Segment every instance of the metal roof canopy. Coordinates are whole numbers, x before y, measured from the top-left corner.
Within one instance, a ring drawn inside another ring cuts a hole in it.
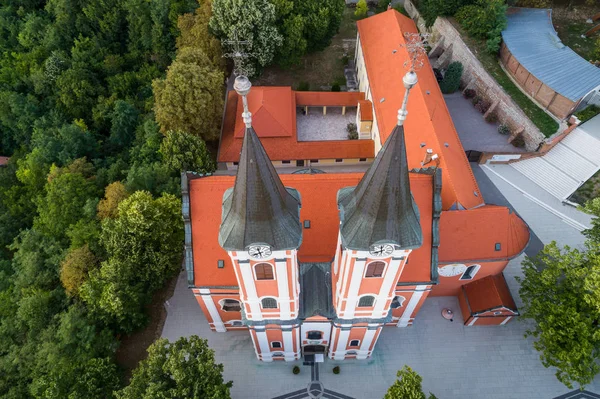
[[[600,70],[562,43],[555,30],[552,23],[552,9],[510,8],[507,14],[508,23],[506,28],[502,33],[502,38],[508,49],[519,63],[544,84],[563,96],[575,102],[579,100],[591,91],[600,86]]]

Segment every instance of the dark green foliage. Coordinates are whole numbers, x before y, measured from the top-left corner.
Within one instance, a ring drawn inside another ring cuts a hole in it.
[[[504,124],[500,124],[498,127],[498,133],[503,134],[501,135],[506,135],[510,134],[510,129],[508,125]]]
[[[584,122],[592,118],[600,113],[600,107],[595,105],[590,105],[582,110],[575,113],[575,116],[582,122]]]
[[[332,84],[331,91],[334,92],[340,92],[341,88],[339,83],[336,82]]]
[[[486,122],[491,123],[496,123],[498,120],[498,118],[495,112],[491,112],[485,116],[485,118]]]
[[[338,374],[340,373],[340,366],[335,366],[332,371],[333,371],[333,373],[337,375]]]
[[[347,125],[348,139],[350,140],[354,140],[358,139],[358,134],[357,125],[354,123],[348,123]]]
[[[299,366],[294,366],[292,370],[293,374],[297,375],[297,374],[301,373],[299,372],[301,371]]]
[[[466,89],[465,91],[464,89],[463,95],[465,98],[470,99],[474,98],[476,95],[476,91],[473,89]]]
[[[11,156],[10,164],[0,169],[0,398],[110,399],[123,382],[121,371],[115,364],[116,336],[123,328],[112,319],[99,317],[96,307],[66,295],[60,280],[61,265],[69,252],[72,267],[76,248],[86,248],[80,262],[70,269],[71,293],[103,264],[119,264],[112,272],[124,265],[140,267],[110,253],[119,251],[105,242],[106,228],[97,220],[96,208],[107,184],[120,179],[135,189],[151,190],[158,198],[165,191],[178,192],[178,173],[164,164],[159,150],[162,140],[152,113],[152,81],[163,76],[175,53],[176,22],[179,12],[192,12],[198,6],[194,0],[46,0],[10,0],[0,5],[0,156]],[[114,297],[123,292],[140,293],[145,299],[178,267],[182,238],[178,205],[168,208],[179,217],[163,217],[170,224],[162,229],[160,249],[148,236],[134,231],[128,242],[144,242],[161,266],[152,270],[154,278],[141,274],[146,279],[141,287],[130,279],[119,279]],[[142,301],[127,309],[133,324],[144,319]],[[89,261],[99,266],[86,268],[83,262]],[[104,302],[114,298],[105,295]],[[101,282],[112,280],[103,276]]]
[[[433,25],[438,16],[452,16],[463,6],[473,3],[473,0],[421,0],[419,3],[418,8],[428,27]]]
[[[440,88],[443,94],[447,94],[455,92],[459,89],[461,77],[462,77],[463,67],[461,63],[457,61],[450,63],[447,69],[443,79],[440,83]]]
[[[308,82],[302,81],[300,81],[296,89],[296,91],[308,91],[310,90],[310,86]]]
[[[522,132],[516,134],[514,138],[511,140],[511,144],[516,147],[519,148],[521,148],[525,146],[525,143],[524,138]]]
[[[455,15],[457,20],[469,35],[477,39],[486,40],[486,50],[491,53],[496,53],[499,49],[501,38],[501,32],[506,27],[507,21],[506,12],[507,6],[503,0],[477,0],[475,4],[463,6]]]
[[[188,338],[181,338],[172,344],[167,339],[158,339],[148,350],[148,358],[142,361],[134,373],[130,385],[116,394],[117,399],[152,399],[157,398],[157,392],[162,394],[158,397],[171,398],[202,399],[230,399],[230,389],[232,382],[225,383],[222,376],[223,365],[215,363],[214,352],[207,346],[207,341],[196,336],[192,336]]]

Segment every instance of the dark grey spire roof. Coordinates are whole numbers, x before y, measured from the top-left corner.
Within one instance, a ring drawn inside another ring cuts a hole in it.
[[[265,243],[270,245],[273,250],[295,249],[300,246],[302,239],[302,228],[299,215],[300,205],[299,193],[293,189],[284,187],[253,128],[246,128],[236,179],[234,187],[226,191],[223,198],[222,219],[219,234],[219,243],[225,250],[244,250],[249,245],[255,243]]]
[[[418,209],[411,195],[403,126],[396,126],[372,164],[356,187],[348,187],[341,189],[338,193],[338,205],[340,212],[342,244],[347,248],[358,250],[368,250],[370,245],[382,241],[391,241],[405,249],[416,248],[422,246],[422,234]]]

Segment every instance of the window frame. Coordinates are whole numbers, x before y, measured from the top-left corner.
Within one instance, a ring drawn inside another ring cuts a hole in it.
[[[382,278],[385,274],[388,264],[385,262],[381,260],[375,260],[368,263],[365,269],[364,276],[362,277],[367,278]],[[380,276],[368,276],[367,274],[371,265],[377,264],[379,263],[383,264],[383,268]]]
[[[242,306],[242,304],[240,300],[232,298],[224,298],[220,300],[219,301],[219,305],[221,306],[221,310],[225,312],[241,312]],[[224,309],[226,300],[227,301],[233,301],[237,302],[239,306],[239,310],[235,311],[236,310],[228,310]]]
[[[376,296],[372,294],[366,294],[359,297],[356,307],[359,308],[373,308],[375,305],[376,300]],[[367,306],[361,306],[360,304],[364,297],[365,298],[366,298],[369,297],[373,298],[372,303],[371,305]]]
[[[271,348],[276,349],[280,349],[284,348],[282,346],[282,342],[280,341],[273,341],[269,344],[271,344]],[[275,344],[277,344],[280,346],[275,346]]]
[[[275,269],[274,265],[268,262],[258,262],[252,265],[252,267],[255,281],[272,281],[276,280]],[[260,265],[268,265],[272,268],[271,269],[272,278],[268,279],[269,278],[258,278],[257,267]]]
[[[318,330],[309,330],[311,331],[307,331],[306,334],[307,340],[323,340],[324,334],[322,331]],[[311,333],[317,333],[319,334],[319,338],[310,338],[309,335]]]
[[[360,348],[361,341],[357,339],[353,339],[352,341],[351,339],[348,346],[351,347],[355,347]],[[356,345],[351,344],[354,342],[358,342],[357,343]]]
[[[476,275],[482,266],[478,264],[474,264],[472,265],[467,266],[467,268],[462,274],[459,279],[459,280],[466,281],[473,280]],[[467,276],[467,271],[468,273],[470,269],[471,271]],[[465,278],[466,275],[467,277]]]
[[[390,305],[390,308],[394,309],[398,309],[403,307],[404,302],[406,301],[406,297],[405,297],[402,295],[395,295]],[[396,298],[402,298],[401,302],[399,299],[399,306],[395,307],[392,306]]]
[[[229,324],[232,327],[244,327],[242,320],[230,320],[226,322],[225,323],[225,324]],[[237,322],[240,325],[236,325]]]
[[[279,309],[279,303],[276,297],[264,297],[260,299],[260,305],[261,309]],[[268,300],[270,299],[274,301],[275,301],[276,307],[265,307],[263,302],[264,300]]]

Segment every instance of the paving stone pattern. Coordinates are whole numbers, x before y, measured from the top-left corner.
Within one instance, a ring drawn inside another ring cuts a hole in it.
[[[297,112],[297,133],[298,141],[315,141],[338,140],[348,140],[347,123],[355,123],[356,119],[356,108],[347,107],[345,115],[342,115],[342,111],[341,107],[327,107],[326,115],[323,115],[322,107],[309,107],[307,116],[301,112]]]

